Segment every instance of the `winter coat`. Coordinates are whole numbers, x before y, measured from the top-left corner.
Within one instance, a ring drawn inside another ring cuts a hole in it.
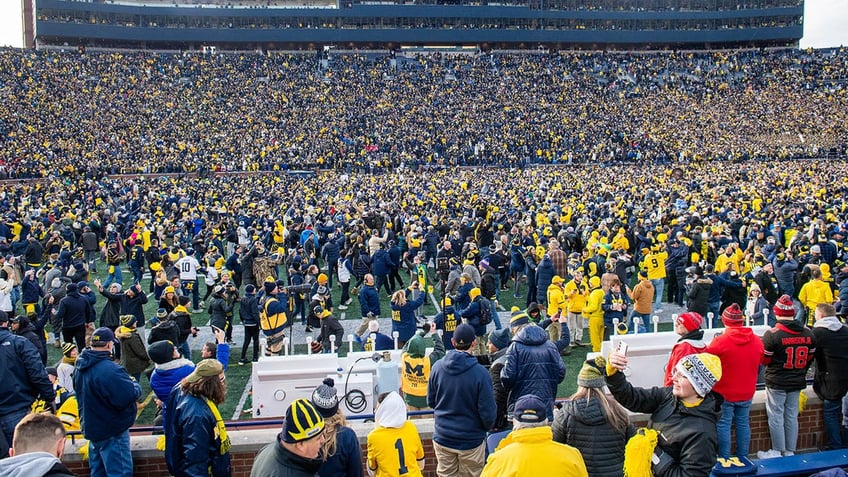
[[[537,266],[536,271],[536,278],[537,294],[536,301],[541,304],[546,302],[546,292],[552,281],[552,280],[556,273],[551,259],[546,255]]]
[[[148,345],[161,341],[170,341],[176,346],[179,342],[179,338],[180,330],[178,324],[174,321],[170,319],[165,319],[152,328],[148,334]]]
[[[477,447],[485,440],[487,432],[493,426],[496,416],[496,405],[494,399],[492,383],[488,373],[484,367],[478,363],[477,358],[466,352],[453,350],[433,366],[428,387],[427,400],[428,406],[434,409],[434,428],[433,441],[448,448],[458,450],[468,450]]]
[[[504,438],[498,446],[496,451],[490,455],[480,477],[533,476],[555,475],[565,477],[587,477],[587,469],[583,458],[578,450],[574,447],[552,441],[552,432],[549,426],[521,429],[513,431]]]
[[[153,372],[150,377],[150,385],[152,390],[156,396],[162,403],[162,411],[163,423],[166,416],[167,408],[167,403],[169,395],[174,386],[190,374],[195,368],[195,364],[186,358],[179,358],[162,364],[156,364]]]
[[[684,406],[672,393],[672,387],[637,388],[632,386],[620,371],[606,377],[606,382],[613,397],[624,407],[633,412],[650,414],[651,427],[661,433],[663,439],[658,439],[657,447],[665,453],[672,460],[652,466],[653,475],[657,477],[673,477],[685,475],[696,477],[708,477],[716,461],[718,441],[716,427],[723,399],[719,395],[710,391],[699,405],[691,407]]]
[[[167,406],[169,410],[164,421],[164,429],[166,440],[165,459],[170,473],[175,477],[190,477],[199,476],[230,477],[230,452],[220,455],[221,441],[217,434],[217,421],[204,398],[182,393],[181,387],[175,387],[168,396]]]
[[[31,342],[36,348],[41,359],[42,364],[46,363],[47,359],[47,352],[45,342],[40,338],[36,332],[35,327],[26,317],[22,317],[19,327],[16,334],[25,338]]]
[[[493,425],[492,432],[496,432],[504,430],[509,427],[509,421],[507,411],[509,392],[503,386],[501,380],[501,372],[506,362],[506,356],[508,347],[497,351],[490,355],[490,362],[492,363],[489,369],[489,374],[493,384],[493,389],[495,401],[497,408],[495,424]]]
[[[774,269],[774,274],[777,280],[780,294],[787,294],[791,296],[795,295],[795,278],[799,267],[798,262],[794,259],[780,261],[776,259],[773,263]]]
[[[74,386],[77,396],[80,420],[84,436],[91,441],[98,442],[117,436],[130,428],[135,422],[137,406],[136,402],[141,394],[139,383],[131,379],[123,368],[112,361],[109,351],[100,351],[95,348],[86,348],[77,359],[74,377]]]
[[[359,294],[359,298],[361,313],[363,317],[367,316],[370,311],[375,318],[381,315],[380,300],[379,293],[374,286],[363,286]]]
[[[467,321],[467,323],[473,327],[475,331],[475,335],[478,337],[483,337],[486,333],[486,325],[480,323],[481,315],[481,307],[483,306],[482,295],[480,295],[465,308],[461,311],[460,316]]]
[[[335,336],[335,348],[338,350],[342,345],[342,340],[344,336],[344,329],[337,318],[331,315],[320,320],[321,328],[317,341],[322,344],[322,349],[330,353],[332,343],[331,342],[330,336]]]
[[[3,326],[0,330],[0,363],[4,363],[0,368],[0,408],[3,414],[10,414],[29,409],[37,395],[46,401],[51,402],[55,397],[55,392],[47,376],[40,356],[36,348],[30,341],[23,337],[14,335]]]
[[[820,398],[834,401],[841,400],[848,390],[848,328],[835,317],[826,317],[816,321],[812,331],[815,338],[816,346],[815,358],[816,366],[813,389]]]
[[[600,401],[584,397],[576,399],[565,401],[560,412],[556,413],[552,426],[553,440],[560,443],[569,445],[578,449],[583,457],[588,472],[594,477],[619,477],[623,475],[624,453],[624,448],[628,440],[636,430],[631,425],[624,431],[613,428],[610,424]]]
[[[114,329],[120,325],[120,320],[121,294],[112,294],[104,290],[100,292],[106,299],[106,300],[100,314],[100,326]]]
[[[42,290],[37,280],[34,276],[32,277],[25,276],[21,285],[21,303],[25,304],[38,303],[42,295]]]
[[[547,335],[541,327],[531,323],[520,329],[513,339],[507,355],[507,361],[501,373],[501,381],[505,389],[509,390],[508,413],[512,410],[517,399],[528,394],[533,394],[540,398],[545,404],[547,409],[549,422],[553,421],[553,404],[556,397],[557,387],[564,378],[566,373],[566,368],[555,345],[547,339]]]
[[[617,319],[621,322],[626,322],[627,311],[630,301],[626,293],[622,292],[614,292],[611,290],[605,294],[602,306],[604,313],[604,325],[608,327],[613,327],[613,320]],[[613,304],[624,304],[624,310],[613,310]]]
[[[321,466],[318,472],[318,476],[323,477],[362,477],[363,473],[362,452],[357,435],[351,428],[344,426],[339,426],[336,432],[336,450],[334,454],[328,457]]]
[[[140,373],[147,369],[151,361],[148,355],[142,339],[137,330],[123,326],[116,330],[115,334],[121,343],[121,364],[130,375],[135,375]]]
[[[705,277],[696,280],[692,285],[687,294],[688,299],[687,304],[687,311],[696,312],[705,317],[708,311],[709,298],[712,287],[712,279]]]
[[[779,294],[776,278],[773,281],[774,275],[769,274],[764,271],[760,271],[754,278],[754,282],[760,287],[762,296],[767,300],[769,304],[773,306],[776,302],[780,295]]]
[[[375,276],[384,276],[390,273],[395,265],[393,264],[387,251],[381,249],[376,251],[372,258],[372,271]]]
[[[754,334],[751,328],[740,326],[727,326],[724,332],[714,338],[707,347],[705,351],[719,357],[722,364],[722,377],[713,388],[714,392],[722,395],[726,401],[735,403],[752,400],[755,391],[759,369],[763,354],[763,345],[758,336]]]
[[[210,318],[210,324],[222,330],[226,328],[228,314],[232,313],[233,306],[230,302],[219,295],[213,295],[213,296],[208,305],[208,311]]]
[[[184,306],[178,305],[171,314],[168,315],[168,319],[176,322],[179,328],[179,339],[177,344],[181,344],[187,341],[188,337],[191,333],[193,325],[191,320],[191,316]]]
[[[481,286],[480,284],[481,296],[482,296],[491,300],[495,299],[497,291],[497,283],[495,275],[496,272],[492,269],[488,268],[481,275]]]
[[[259,322],[259,303],[255,294],[247,294],[241,298],[239,308],[239,315],[243,325],[246,326],[258,326]]]
[[[407,301],[405,305],[399,306],[393,303],[391,304],[392,316],[392,332],[396,331],[399,333],[398,340],[404,342],[408,341],[416,332],[417,324],[417,319],[414,311],[421,306],[426,299],[426,293],[420,292],[417,299]],[[407,291],[407,299],[409,299],[409,291]]]
[[[56,315],[56,319],[61,322],[63,328],[68,328],[85,326],[88,323],[93,323],[95,319],[95,313],[88,299],[80,295],[77,290],[68,294],[60,301]]]
[[[703,340],[704,331],[700,328],[681,336],[671,350],[669,358],[666,364],[664,378],[663,386],[672,386],[672,374],[674,369],[677,364],[683,357],[692,354],[702,353],[706,348],[706,344]]]
[[[469,282],[460,286],[456,294],[452,299],[454,307],[457,311],[461,312],[471,304],[471,300],[469,294],[470,290],[474,288],[474,283]]]
[[[317,473],[323,463],[321,459],[309,459],[301,457],[285,449],[280,443],[280,436],[276,440],[262,449],[257,455],[253,463],[250,475],[252,477],[314,477]]]
[[[353,267],[354,275],[358,278],[362,277],[370,272],[371,268],[371,259],[366,250],[362,250],[359,255],[353,262]]]

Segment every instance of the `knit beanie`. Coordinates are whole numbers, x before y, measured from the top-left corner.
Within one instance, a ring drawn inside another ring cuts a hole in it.
[[[120,322],[122,326],[126,327],[130,327],[135,320],[135,316],[130,314],[126,314],[128,315],[120,315]]]
[[[503,349],[509,346],[510,340],[510,332],[508,328],[501,328],[500,330],[496,330],[489,334],[489,342],[493,345],[499,350]]]
[[[156,315],[158,319],[163,320],[167,317],[167,312],[165,308],[158,308]]]
[[[523,325],[529,323],[529,316],[525,313],[519,310],[512,313],[510,320],[510,327],[515,327]]]
[[[291,403],[287,410],[282,432],[281,441],[292,444],[310,439],[318,435],[324,430],[325,424],[321,415],[310,401],[303,398],[299,398]]]
[[[147,349],[148,355],[153,362],[158,365],[164,364],[174,360],[173,356],[175,347],[171,341],[167,340],[163,340],[152,343]]]
[[[582,367],[578,375],[577,380],[578,386],[589,388],[602,388],[605,384],[605,379],[598,367],[587,362]]]
[[[676,367],[677,371],[679,372],[689,380],[697,394],[702,397],[706,396],[717,382],[721,379],[722,373],[721,361],[717,356],[709,353],[700,353],[686,356],[679,361]]]
[[[71,356],[71,352],[76,348],[75,344],[68,342],[69,343],[64,343],[62,346],[62,352],[64,356],[70,358]]]
[[[322,383],[313,392],[311,398],[312,403],[318,411],[325,419],[331,417],[337,413],[339,403],[337,391],[334,387],[334,380],[331,378],[325,378]]]
[[[725,326],[741,326],[744,321],[744,318],[742,312],[737,303],[733,303],[725,309],[722,313],[721,317],[723,322]]]
[[[795,315],[795,311],[792,300],[788,295],[785,294],[780,297],[776,303],[773,308],[773,313],[777,319],[785,318],[789,318],[794,319]]]
[[[703,321],[703,317],[699,313],[695,312],[687,312],[681,314],[677,317],[676,324],[682,325],[686,328],[687,332],[691,332],[699,329],[702,325]]]

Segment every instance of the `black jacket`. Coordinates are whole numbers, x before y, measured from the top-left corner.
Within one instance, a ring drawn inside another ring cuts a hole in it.
[[[654,387],[649,389],[633,387],[619,371],[605,378],[610,391],[621,405],[634,412],[651,414],[651,427],[661,433],[657,446],[671,458],[670,462],[652,466],[653,475],[657,477],[708,477],[715,463],[717,452],[717,434],[716,427],[723,399],[711,391],[698,406],[686,407],[672,394],[672,387]]]
[[[222,330],[225,329],[227,321],[227,314],[232,313],[233,305],[222,297],[220,296],[213,296],[212,300],[210,300],[208,307],[208,312],[210,316],[210,324]]]
[[[495,423],[492,429],[492,433],[504,430],[509,427],[507,408],[509,393],[504,387],[501,382],[501,372],[506,362],[506,355],[508,347],[499,350],[490,356],[491,365],[489,371],[493,386],[495,402],[497,407],[497,411]]]
[[[574,400],[570,400],[563,403],[562,411],[556,414],[552,427],[554,441],[575,447],[581,452],[588,471],[592,477],[618,477],[623,475],[624,449],[628,439],[632,436],[635,430],[631,424],[624,432],[615,429],[610,425],[600,401],[596,399],[579,398]]]
[[[694,284],[692,284],[687,294],[688,300],[686,310],[696,312],[706,317],[708,309],[708,301],[712,286],[712,281],[708,278],[698,278]]]
[[[259,323],[259,303],[255,294],[247,294],[240,299],[239,315],[243,325],[246,326],[257,326]]]
[[[831,326],[824,326],[823,320],[818,320],[812,330],[816,344],[815,360],[816,364],[816,370],[813,389],[820,398],[830,400],[841,400],[848,390],[848,327],[841,325],[836,318],[824,319],[831,321]]]
[[[89,323],[93,323],[95,319],[95,313],[93,308],[87,298],[82,296],[76,290],[67,295],[60,301],[56,315],[56,320],[61,320],[63,328],[67,328],[83,326]]]
[[[344,329],[337,318],[331,315],[321,319],[321,331],[318,340],[322,345],[322,349],[329,350],[331,346],[330,336],[336,336],[335,345],[337,351],[342,345],[342,341],[344,334]]]
[[[251,477],[314,477],[322,464],[322,459],[307,459],[294,454],[282,447],[278,439],[262,449],[257,455],[254,461],[251,471]]]

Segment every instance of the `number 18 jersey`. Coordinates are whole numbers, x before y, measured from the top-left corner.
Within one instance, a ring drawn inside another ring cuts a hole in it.
[[[812,362],[815,350],[815,341],[811,330],[794,320],[781,320],[771,329],[766,331],[762,337],[764,348],[765,361],[767,365],[765,372],[765,382],[767,387],[778,390],[787,391],[803,390],[806,386],[806,373]]]

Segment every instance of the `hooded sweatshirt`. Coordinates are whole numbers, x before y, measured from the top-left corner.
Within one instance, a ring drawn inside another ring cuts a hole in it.
[[[759,368],[763,355],[763,345],[761,340],[750,328],[737,325],[726,325],[725,331],[713,339],[707,347],[706,352],[714,354],[720,358],[722,365],[722,376],[712,390],[722,395],[729,402],[739,402],[751,400],[755,392]]]
[[[403,364],[401,369],[402,381],[405,402],[411,406],[418,408],[427,408],[426,400],[427,388],[432,366],[445,355],[445,348],[438,334],[433,334],[434,348],[429,356],[425,356],[426,350],[426,344],[424,340],[422,331],[418,331],[405,345],[402,360]]]
[[[428,387],[427,400],[429,407],[434,408],[435,424],[433,440],[439,444],[452,449],[461,450],[473,449],[481,444],[494,424],[496,416],[496,407],[491,379],[485,368],[478,363],[477,358],[466,352],[453,350],[434,365],[432,371]]]
[[[135,421],[137,407],[136,402],[141,393],[138,382],[131,380],[125,369],[112,361],[109,351],[99,351],[99,348],[86,348],[77,359],[74,386],[76,390],[83,433],[87,439],[97,442],[114,437],[129,429]]]
[[[46,452],[33,452],[17,455],[6,459],[0,460],[0,475],[7,477],[39,477],[43,476],[49,472],[55,476],[74,476],[61,462],[58,458],[51,454]]]
[[[367,438],[367,464],[370,470],[374,470],[376,476],[397,475],[397,470],[401,461],[406,467],[408,471],[402,475],[413,477],[422,476],[420,463],[424,458],[424,449],[417,429],[412,422],[407,420],[406,406],[402,398],[395,392],[390,392],[380,405],[375,414],[376,428],[370,432]],[[403,452],[403,460],[399,460],[399,452]]]

